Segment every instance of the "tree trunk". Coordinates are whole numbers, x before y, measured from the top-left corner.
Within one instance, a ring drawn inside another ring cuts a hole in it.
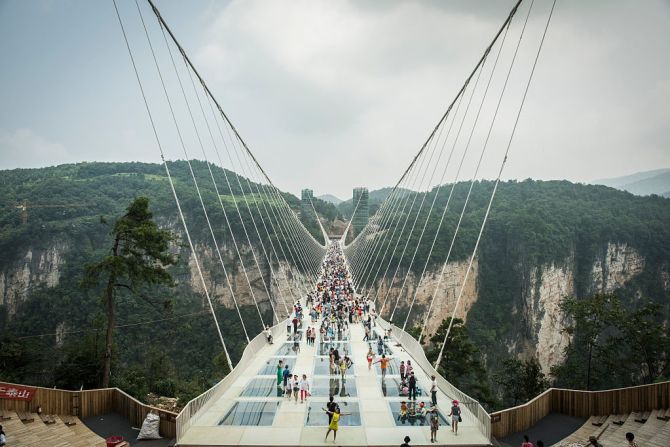
[[[105,353],[103,370],[102,387],[107,389],[110,385],[113,338],[113,331],[115,322],[114,305],[114,290],[116,279],[116,274],[114,271],[110,274],[105,291],[105,301],[107,313],[107,323],[105,345]],[[114,257],[118,256],[118,251],[120,242],[119,235],[117,235],[115,241],[113,249],[113,255]]]

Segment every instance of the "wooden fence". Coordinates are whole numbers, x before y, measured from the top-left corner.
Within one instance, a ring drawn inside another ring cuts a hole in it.
[[[36,387],[34,396],[31,402],[6,399],[0,399],[0,410],[34,412],[39,405],[46,414],[75,415],[81,419],[113,412],[125,417],[132,426],[139,427],[149,412],[157,413],[160,417],[160,435],[167,438],[174,438],[176,434],[175,422],[177,414],[146,405],[138,401],[118,388],[114,388],[74,391]],[[0,382],[0,386],[11,386],[16,384]]]
[[[597,415],[623,414],[638,411],[647,411],[670,407],[670,381],[656,384],[600,391],[583,391],[551,388],[525,404],[490,414],[492,436],[500,438],[526,430],[534,425],[541,419],[551,413],[560,413],[577,417],[586,418]]]

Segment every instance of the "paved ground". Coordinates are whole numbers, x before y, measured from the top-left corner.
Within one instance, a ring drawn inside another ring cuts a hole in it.
[[[129,442],[133,445],[151,447],[167,447],[173,445],[174,439],[148,440],[135,440],[139,432],[139,428],[133,429],[128,421],[123,417],[115,413],[108,413],[108,414],[91,417],[83,420],[84,424],[90,429],[100,436],[106,438],[112,436],[123,436],[125,441]]]
[[[551,413],[539,421],[534,426],[523,432],[514,434],[502,439],[501,441],[513,447],[520,446],[523,441],[523,435],[527,434],[532,442],[535,444],[537,440],[542,440],[546,447],[550,446],[558,442],[573,433],[585,423],[586,419],[574,417],[557,413]]]

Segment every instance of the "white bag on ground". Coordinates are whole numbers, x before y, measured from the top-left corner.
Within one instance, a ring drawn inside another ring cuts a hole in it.
[[[159,429],[160,419],[159,415],[152,413],[148,413],[143,423],[140,431],[137,437],[138,440],[161,439],[161,437],[159,434]]]

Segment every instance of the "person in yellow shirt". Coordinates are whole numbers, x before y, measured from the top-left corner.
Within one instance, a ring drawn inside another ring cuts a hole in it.
[[[335,442],[336,438],[337,431],[339,427],[339,421],[341,416],[350,415],[352,413],[341,413],[339,407],[334,410],[335,411],[330,411],[324,408],[323,409],[325,412],[331,415],[331,420],[325,437],[325,441],[327,441],[328,436],[332,430],[334,435],[333,442]]]

